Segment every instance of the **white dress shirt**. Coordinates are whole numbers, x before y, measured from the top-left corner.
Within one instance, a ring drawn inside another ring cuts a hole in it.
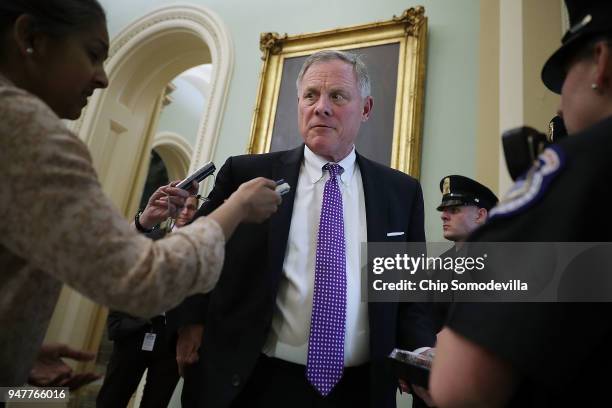
[[[283,268],[283,273],[276,299],[276,306],[269,335],[262,351],[269,356],[299,364],[306,365],[312,308],[317,240],[324,186],[330,175],[321,168],[329,162],[315,154],[306,146],[300,170]],[[339,183],[342,196],[346,250],[347,300],[344,354],[345,366],[356,366],[369,361],[369,330],[367,302],[362,302],[361,295],[360,252],[361,243],[367,241],[367,232],[364,193],[360,171],[355,160],[356,156],[354,146],[352,152],[338,163],[344,170]]]

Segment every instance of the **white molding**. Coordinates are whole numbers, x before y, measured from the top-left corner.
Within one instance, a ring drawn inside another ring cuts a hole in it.
[[[211,83],[210,79],[193,73],[189,73],[178,76],[178,78],[184,81],[193,87],[202,97],[206,104],[209,99],[210,93]]]
[[[151,38],[174,33],[183,33],[187,30],[199,36],[209,49],[213,67],[212,72],[209,97],[199,127],[191,165],[194,170],[199,164],[211,160],[216,148],[226,103],[234,62],[234,48],[228,29],[221,19],[212,11],[202,6],[174,4],[153,11],[135,21],[119,33],[111,42],[106,68],[111,83],[125,61]],[[98,91],[92,97],[80,120],[70,126],[86,141],[96,125],[104,99],[105,92]]]
[[[522,126],[524,122],[523,89],[523,30],[522,1],[510,0],[500,0],[500,33],[499,90],[499,117],[500,135],[505,131],[513,127]],[[499,146],[500,157],[499,166],[498,192],[503,196],[512,184],[507,168],[500,137]]]
[[[168,175],[171,180],[184,178],[187,174],[190,167],[191,159],[193,155],[193,148],[184,137],[177,133],[167,131],[163,131],[156,134],[154,139],[152,148],[158,153],[164,162],[168,171]]]

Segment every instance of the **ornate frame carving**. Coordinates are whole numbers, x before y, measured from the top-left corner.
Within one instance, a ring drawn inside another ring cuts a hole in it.
[[[289,58],[305,56],[324,49],[336,49],[347,50],[391,44],[398,44],[397,86],[394,104],[390,101],[394,107],[394,118],[390,164],[394,168],[398,169],[415,177],[419,177],[424,100],[424,91],[426,52],[427,18],[423,7],[419,6],[405,10],[400,16],[394,16],[391,20],[313,33],[290,36],[276,33],[262,33],[260,39],[263,64],[251,128],[251,136],[249,146],[249,153],[270,152],[281,84],[289,79],[282,79],[284,62]]]

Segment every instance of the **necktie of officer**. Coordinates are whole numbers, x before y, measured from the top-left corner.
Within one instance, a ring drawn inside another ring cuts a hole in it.
[[[336,163],[329,163],[322,167],[329,172],[330,176],[324,186],[316,253],[314,290],[307,363],[307,379],[322,396],[329,394],[342,376],[344,365],[344,339],[346,320],[346,256],[344,230],[342,199],[337,177],[345,170]]]

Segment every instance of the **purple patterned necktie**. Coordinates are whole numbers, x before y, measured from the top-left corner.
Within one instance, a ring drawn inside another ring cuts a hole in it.
[[[341,378],[344,366],[344,341],[346,317],[346,260],[343,215],[342,198],[338,182],[339,175],[343,172],[344,168],[334,163],[328,163],[322,168],[329,171],[330,177],[325,184],[322,203],[316,253],[315,276],[310,333],[307,362],[307,377],[309,381],[320,394],[324,396],[328,395]]]

